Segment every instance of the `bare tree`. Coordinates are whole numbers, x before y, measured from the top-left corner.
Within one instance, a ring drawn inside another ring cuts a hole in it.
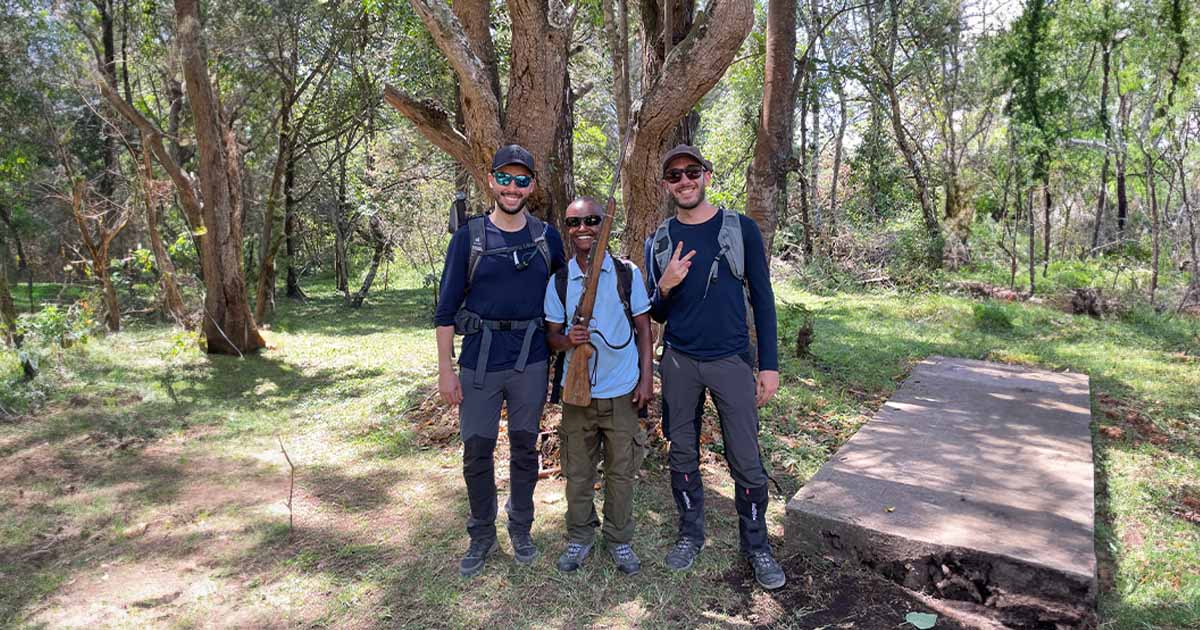
[[[100,283],[106,311],[105,321],[109,331],[116,332],[120,331],[120,307],[109,269],[111,242],[127,227],[131,214],[128,207],[118,207],[109,200],[102,200],[98,203],[89,200],[86,180],[79,178],[72,184],[71,204],[72,216],[79,229],[83,243],[90,257],[89,265],[93,274]]]

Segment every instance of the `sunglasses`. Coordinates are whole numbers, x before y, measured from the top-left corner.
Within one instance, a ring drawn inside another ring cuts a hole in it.
[[[683,169],[676,168],[668,170],[663,174],[663,179],[668,182],[674,184],[680,182],[685,173],[689,180],[698,180],[706,170],[703,166],[692,164]]]
[[[513,175],[503,172],[497,171],[493,173],[493,177],[498,185],[502,186],[506,186],[513,182],[519,188],[526,188],[530,186],[533,180],[533,176],[529,175]]]
[[[603,215],[589,215],[584,217],[568,217],[564,218],[564,225],[570,228],[578,228],[581,224],[591,227],[599,225],[603,220]]]

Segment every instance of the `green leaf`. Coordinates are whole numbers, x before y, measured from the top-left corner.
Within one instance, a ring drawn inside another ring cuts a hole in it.
[[[910,612],[905,617],[906,622],[921,630],[928,630],[936,625],[937,615],[928,613]]]

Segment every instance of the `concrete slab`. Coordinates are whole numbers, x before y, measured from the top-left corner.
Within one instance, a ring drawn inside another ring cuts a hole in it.
[[[807,551],[866,564],[905,586],[937,597],[963,601],[994,610],[1002,622],[1013,627],[1085,626],[1094,622],[1096,561],[1094,549],[1094,468],[1091,443],[1089,381],[1085,375],[1053,372],[963,359],[933,357],[919,364],[883,408],[787,503],[787,542]]]

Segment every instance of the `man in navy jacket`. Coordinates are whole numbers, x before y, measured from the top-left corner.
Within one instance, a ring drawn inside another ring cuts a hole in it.
[[[471,543],[459,566],[462,576],[472,576],[481,571],[488,555],[497,549],[496,532],[497,501],[493,459],[502,404],[507,404],[511,488],[507,505],[508,531],[516,562],[531,563],[538,552],[530,534],[534,513],[533,494],[538,475],[537,440],[548,380],[548,349],[545,341],[542,306],[547,280],[564,261],[562,240],[555,229],[530,215],[524,208],[535,183],[533,156],[519,145],[507,145],[495,153],[488,181],[495,203],[489,216],[473,218],[455,232],[447,252],[435,321],[439,360],[439,393],[445,402],[459,406],[460,432],[463,443],[463,470],[470,506],[467,528]],[[456,333],[464,335],[459,361],[460,373],[456,375],[452,361],[453,337]]]
[[[670,439],[669,463],[672,489],[680,515],[679,538],[665,560],[669,568],[682,571],[690,568],[705,544],[703,487],[699,471],[699,419],[693,410],[706,389],[710,391],[719,412],[726,458],[735,483],[735,505],[739,519],[740,550],[752,564],[757,582],[767,589],[781,588],[787,580],[768,543],[765,516],[768,500],[768,479],[758,451],[758,407],[766,403],[778,390],[777,326],[772,288],[761,233],[753,219],[712,205],[704,195],[712,176],[711,166],[695,147],[680,144],[666,153],[662,161],[662,186],[677,208],[677,215],[665,223],[652,239],[646,264],[651,282],[651,317],[666,324],[661,369],[666,428]],[[746,302],[752,307],[757,337],[757,376],[753,371]]]

